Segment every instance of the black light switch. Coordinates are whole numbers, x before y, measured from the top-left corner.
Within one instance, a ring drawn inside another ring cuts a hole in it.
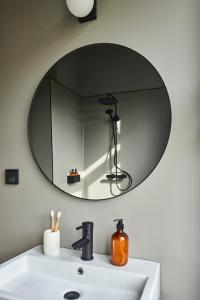
[[[6,169],[5,172],[5,184],[19,184],[19,169]]]

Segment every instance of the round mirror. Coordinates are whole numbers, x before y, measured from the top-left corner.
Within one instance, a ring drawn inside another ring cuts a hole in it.
[[[138,53],[128,48],[113,44],[92,44],[78,49],[68,54],[58,61],[46,74],[40,83],[33,98],[29,116],[29,139],[32,152],[37,163],[44,174],[56,187],[69,194],[79,198],[94,200],[107,199],[118,196],[131,190],[145,180],[152,172],[162,157],[168,142],[171,125],[171,109],[169,97],[163,80],[151,63]]]

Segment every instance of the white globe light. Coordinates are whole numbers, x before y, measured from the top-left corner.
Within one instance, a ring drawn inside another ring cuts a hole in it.
[[[77,17],[84,17],[88,15],[92,10],[94,5],[94,0],[66,0],[66,3],[70,12]]]

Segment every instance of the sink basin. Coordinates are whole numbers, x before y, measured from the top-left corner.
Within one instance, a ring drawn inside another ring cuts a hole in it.
[[[159,263],[135,259],[130,258],[128,264],[123,267],[117,267],[110,264],[109,260],[109,256],[96,254],[93,261],[85,262],[80,259],[80,252],[67,249],[61,249],[60,255],[56,257],[49,257],[42,255],[42,246],[38,246],[0,265],[0,300],[56,300],[69,299],[92,300],[149,300],[159,300],[160,294],[160,267]]]

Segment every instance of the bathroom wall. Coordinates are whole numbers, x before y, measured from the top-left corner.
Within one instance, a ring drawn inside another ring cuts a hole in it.
[[[74,228],[84,220],[95,221],[94,246],[96,252],[105,253],[109,252],[109,241],[114,228],[112,220],[118,217],[124,217],[127,231],[130,237],[130,256],[159,261],[161,265],[161,300],[199,300],[200,290],[199,280],[200,276],[200,203],[199,199],[200,189],[200,141],[199,137],[200,125],[200,104],[199,100],[200,86],[199,82],[200,74],[199,64],[200,42],[200,20],[199,16],[200,4],[199,0],[175,0],[171,1],[147,0],[116,0],[98,1],[98,20],[81,25],[67,12],[64,0],[24,1],[2,0],[0,4],[1,73],[0,122],[0,168],[1,172],[0,191],[0,262],[40,243],[43,230],[49,226],[49,211],[53,208],[62,210],[62,245],[68,247],[79,235]],[[27,139],[27,125],[29,109],[34,92],[42,77],[57,60],[70,51],[78,47],[95,42],[106,42],[117,43],[130,47],[143,55],[157,68],[164,80],[169,92],[172,106],[173,120],[170,140],[166,151],[158,166],[146,181],[128,194],[111,200],[95,202],[79,200],[65,194],[52,186],[39,170],[32,157]],[[4,168],[20,168],[20,184],[16,186],[4,185]]]
[[[73,195],[79,197],[83,197],[84,185],[84,180],[81,175],[81,182],[74,184],[67,184],[67,176],[70,170],[77,168],[78,172],[82,173],[84,169],[84,154],[83,131],[82,106],[80,98],[73,94],[68,90],[52,80],[51,81],[51,93],[52,115],[52,137],[53,159],[53,183],[62,190],[68,192]]]

